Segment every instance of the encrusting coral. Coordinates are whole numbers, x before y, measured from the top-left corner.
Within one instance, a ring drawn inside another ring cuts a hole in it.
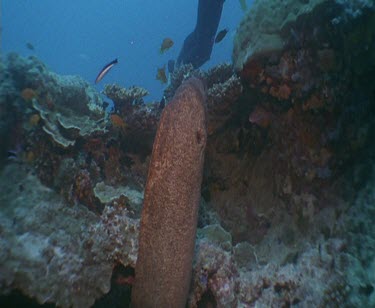
[[[55,144],[64,148],[74,145],[77,139],[95,134],[103,134],[106,132],[105,113],[102,100],[96,91],[86,82],[81,78],[77,76],[61,76],[49,71],[37,58],[31,57],[26,60],[13,53],[8,55],[6,69],[7,73],[14,81],[14,86],[19,89],[21,98],[25,101],[38,113],[42,120],[42,128]]]
[[[101,216],[96,215],[82,205],[68,206],[65,201],[52,190],[42,185],[34,175],[26,173],[20,164],[13,164],[6,167],[1,173],[2,189],[8,193],[0,195],[0,203],[2,207],[0,214],[0,227],[2,235],[0,242],[0,293],[5,294],[14,289],[18,289],[31,297],[35,297],[39,303],[53,302],[62,307],[90,307],[96,299],[109,291],[112,271],[115,264],[120,263],[134,267],[136,259],[138,240],[138,221],[128,217],[126,209],[116,206],[105,207]]]
[[[176,90],[181,83],[192,76],[202,79],[207,90],[207,97],[206,101],[207,111],[208,133],[211,134],[215,133],[219,128],[224,126],[227,120],[231,117],[234,104],[237,102],[242,93],[242,85],[239,77],[234,73],[232,65],[225,62],[224,64],[220,64],[206,71],[195,70],[191,65],[184,65],[176,69],[171,76],[171,82],[164,92],[164,100],[168,103]]]
[[[105,85],[103,93],[114,102],[114,111],[123,114],[130,110],[132,105],[144,104],[143,96],[144,97],[150,94],[146,89],[140,87],[134,86],[128,88],[124,88],[116,84],[111,85]]]
[[[260,240],[278,224],[279,210],[282,215],[291,215],[293,221],[302,229],[318,213],[327,207],[340,208],[340,202],[332,201],[333,196],[341,193],[339,186],[334,184],[348,170],[354,161],[372,149],[372,135],[375,127],[374,112],[372,105],[374,84],[371,77],[374,73],[374,45],[367,42],[373,37],[374,7],[356,4],[358,14],[352,14],[350,1],[285,1],[285,6],[276,1],[269,0],[255,2],[245,17],[236,34],[233,61],[243,64],[235,66],[244,88],[243,93],[231,110],[232,113],[224,129],[208,138],[207,159],[204,195],[208,204],[220,213],[221,222],[231,233],[235,242],[246,239],[253,243]],[[283,44],[277,48],[277,52],[269,53],[267,46],[260,48],[256,41],[264,34],[264,38],[275,33],[283,38]],[[285,24],[287,31],[281,31],[279,26]],[[252,53],[254,46],[258,46],[257,53]],[[264,14],[264,10],[274,10],[268,14]],[[340,19],[339,23],[333,22],[336,17]],[[296,7],[295,11],[287,11],[292,7]]]
[[[149,94],[147,90],[137,86],[132,86],[128,88],[121,87],[118,85],[115,84],[111,85],[106,85],[103,92],[105,95],[113,101],[113,110],[111,116],[112,124],[126,128],[122,130],[122,138],[128,145],[131,144],[137,148],[141,147],[145,149],[145,151],[150,152],[152,147],[152,142],[154,138],[157,125],[162,109],[158,104],[154,103],[146,104],[143,98]]]
[[[127,211],[120,206],[106,206],[101,216],[96,215],[81,205],[70,207],[56,193],[42,185],[34,175],[26,173],[20,164],[11,164],[2,171],[0,180],[7,179],[4,189],[7,193],[0,196],[0,203],[5,205],[0,214],[0,223],[2,234],[0,241],[0,294],[6,294],[15,288],[43,303],[51,302],[63,307],[85,307],[93,305],[94,301],[109,291],[112,271],[117,264],[134,267],[136,263],[138,247],[139,220],[129,218]],[[270,243],[255,245],[242,243],[243,248],[238,250],[239,244],[233,247],[230,234],[217,224],[203,228],[198,231],[193,267],[192,288],[189,295],[189,307],[199,307],[204,303],[215,304],[219,307],[244,306],[259,303],[269,306],[281,306],[290,303],[306,303],[311,306],[318,306],[328,302],[341,304],[349,292],[348,285],[357,283],[339,275],[340,271],[345,272],[348,260],[352,262],[352,257],[347,257],[345,241],[333,238],[327,241],[321,238],[316,246],[307,245],[302,253],[295,252],[288,254],[282,244],[273,247],[274,251],[264,250]],[[285,254],[286,260],[277,261],[272,255]],[[353,237],[360,236],[357,229]],[[357,224],[352,227],[358,229]],[[158,257],[158,262],[163,260]]]
[[[207,111],[208,133],[198,227],[187,307],[231,307],[348,306],[374,307],[373,277],[374,259],[372,218],[374,211],[374,131],[375,19],[374,2],[366,0],[285,1],[265,0],[255,2],[240,27],[234,57],[235,73],[231,64],[222,64],[206,72],[194,71],[190,66],[177,69],[160,103],[144,103],[142,90],[111,87],[116,106],[112,113],[108,112],[98,93],[80,78],[56,76],[34,57],[24,58],[13,54],[1,59],[0,90],[0,205],[0,294],[8,299],[15,289],[41,303],[50,302],[62,307],[86,307],[116,292],[119,285],[134,285],[134,275],[119,277],[117,268],[135,269],[138,248],[139,218],[152,145],[162,110],[168,108],[173,95],[182,81],[192,76],[199,76],[207,86]],[[133,93],[126,103],[114,94],[126,91]],[[264,29],[269,30],[263,38],[272,38],[263,47],[260,40]],[[282,38],[282,45],[273,44],[272,36]],[[155,270],[161,265],[160,253],[155,259]],[[169,287],[159,293],[169,293]]]
[[[62,107],[63,108],[56,107],[53,113],[44,107],[35,99],[32,99],[32,107],[38,112],[44,124],[43,129],[52,139],[55,143],[64,148],[74,145],[78,137],[84,137],[93,134],[104,134],[106,131],[104,118],[96,120],[91,119],[89,115],[77,115],[75,112],[69,111]]]

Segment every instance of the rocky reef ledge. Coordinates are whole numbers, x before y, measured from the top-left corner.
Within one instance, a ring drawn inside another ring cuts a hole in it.
[[[316,0],[312,1],[277,1],[255,1],[237,30],[232,64],[223,64],[204,72],[185,65],[174,72],[161,102],[145,102],[147,91],[137,86],[122,88],[117,85],[107,85],[103,93],[113,100],[114,110],[108,111],[106,100],[81,78],[72,76],[59,76],[51,72],[35,57],[24,59],[13,53],[0,61],[0,144],[0,301],[16,290],[40,302],[65,307],[105,307],[129,303],[138,248],[139,221],[147,172],[156,129],[162,110],[170,101],[181,83],[192,76],[202,79],[207,89],[208,134],[197,232],[188,307],[315,307],[338,306],[370,307],[375,305],[373,268],[375,259],[373,218],[375,206],[374,176],[375,170],[375,81],[375,15],[373,1]]]

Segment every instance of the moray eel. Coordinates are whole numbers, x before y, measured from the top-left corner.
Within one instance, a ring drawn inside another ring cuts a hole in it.
[[[171,102],[164,109],[159,124],[153,147],[145,192],[144,202],[141,219],[138,257],[135,270],[135,284],[132,290],[132,308],[159,308],[164,307],[185,308],[191,279],[197,223],[198,210],[200,198],[205,146],[207,137],[206,121],[204,104],[205,96],[202,82],[196,78],[191,78],[180,86]]]

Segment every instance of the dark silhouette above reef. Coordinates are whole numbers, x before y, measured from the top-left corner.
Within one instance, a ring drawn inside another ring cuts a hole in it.
[[[197,69],[210,59],[215,37],[217,31],[221,16],[224,0],[199,0],[197,20],[196,26],[193,32],[189,34],[185,40],[177,60],[177,65],[179,66],[183,64],[192,64]]]

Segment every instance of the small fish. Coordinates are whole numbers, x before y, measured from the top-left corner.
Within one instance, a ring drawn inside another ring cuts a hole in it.
[[[32,99],[37,97],[37,95],[35,91],[33,89],[29,88],[24,88],[21,92],[20,94],[22,98],[26,101],[31,101]]]
[[[31,115],[29,119],[29,123],[31,126],[35,126],[38,125],[39,122],[41,118],[39,115],[40,114],[34,114],[32,115]]]
[[[12,160],[17,160],[18,158],[18,152],[14,150],[8,150],[7,153],[7,159]]]
[[[246,0],[238,0],[240,1],[241,9],[244,11],[248,10],[247,9],[247,5]]]
[[[162,43],[160,49],[160,53],[162,54],[173,46],[174,44],[173,40],[169,38],[165,38]]]
[[[26,42],[26,47],[30,50],[35,50],[35,48],[29,41],[27,44]]]
[[[110,116],[111,122],[114,128],[117,129],[123,130],[126,129],[126,124],[122,118],[119,115],[115,114],[111,114]]]
[[[101,71],[99,73],[95,80],[95,84],[96,84],[102,80],[103,78],[114,65],[118,63],[118,59],[117,58],[115,59],[103,67]]]
[[[216,43],[218,43],[222,41],[228,32],[229,30],[226,28],[224,29],[217,33],[219,34],[216,35],[215,42]]]
[[[163,68],[158,68],[157,70],[156,79],[160,81],[163,84],[167,83],[167,78],[165,70],[165,66],[161,67]]]
[[[18,143],[14,149],[7,150],[7,156],[8,160],[20,161],[18,160],[20,159],[22,152],[22,146],[19,144]]]

